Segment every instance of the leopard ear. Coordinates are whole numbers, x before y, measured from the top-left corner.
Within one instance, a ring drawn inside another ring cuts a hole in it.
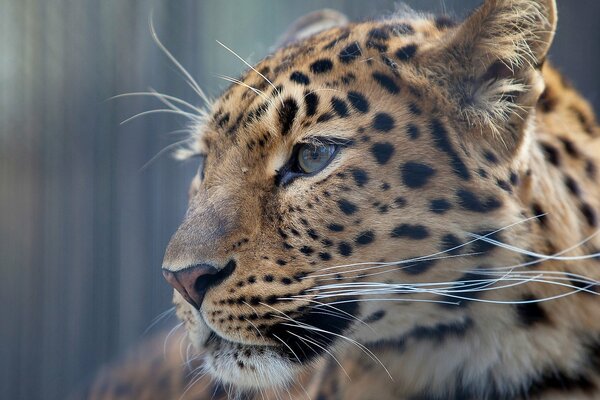
[[[457,112],[468,125],[481,131],[493,131],[509,148],[519,143],[523,125],[544,88],[540,71],[552,42],[556,28],[557,17],[555,0],[487,0],[476,10],[444,40],[442,47],[434,56],[438,59],[436,71],[443,74]]]
[[[308,14],[297,19],[279,39],[274,46],[276,49],[287,46],[293,43],[325,30],[337,27],[341,27],[348,24],[348,18],[343,14],[337,11],[329,9],[323,9]]]

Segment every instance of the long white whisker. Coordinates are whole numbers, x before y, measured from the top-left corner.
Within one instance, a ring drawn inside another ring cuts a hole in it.
[[[174,96],[169,95],[153,91],[149,92],[138,92],[124,93],[107,98],[110,100],[127,97],[138,97],[142,96],[146,97],[161,98],[168,100],[172,102],[180,104],[196,112],[200,115],[205,111],[195,106],[184,100],[178,98]],[[180,110],[179,108],[176,109]]]
[[[225,75],[217,75],[218,78],[228,81],[247,88],[263,98],[264,99],[268,101],[270,99],[269,98],[265,93],[260,90],[253,87],[238,79],[233,78]]]
[[[279,91],[275,85],[265,76],[257,70],[250,64],[235,52],[221,42],[217,40],[217,43],[223,47],[231,53],[241,61],[252,70],[262,77],[275,91],[278,95],[282,105],[284,104],[283,100]]]
[[[120,123],[120,125],[122,125],[132,120],[145,115],[157,113],[167,113],[181,115],[186,117],[192,120],[192,121],[196,121],[197,119],[197,115],[190,113],[182,111],[178,111],[170,109],[156,109],[154,110],[150,110],[139,113],[133,116],[128,118]]]
[[[153,39],[157,45],[163,52],[184,75],[187,79],[188,83],[192,88],[208,106],[211,102],[204,92],[192,76],[161,42],[158,36],[154,27],[153,20],[153,11],[151,10],[149,21],[150,28]]]

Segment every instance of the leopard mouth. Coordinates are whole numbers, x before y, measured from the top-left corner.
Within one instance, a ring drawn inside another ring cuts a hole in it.
[[[276,388],[282,388],[288,386],[295,378],[302,366],[294,362],[286,355],[281,346],[248,344],[229,340],[212,331],[205,343],[206,352],[204,359],[204,369],[218,382],[231,385],[240,390],[250,390]]]

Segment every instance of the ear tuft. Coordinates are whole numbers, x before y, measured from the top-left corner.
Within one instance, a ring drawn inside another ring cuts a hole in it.
[[[349,21],[345,15],[337,11],[329,9],[322,9],[303,16],[296,20],[284,34],[279,38],[274,47],[276,49],[284,47],[313,35],[319,32],[336,27],[341,27],[347,25]]]
[[[556,26],[556,6],[554,0],[487,0],[446,38],[441,50],[432,56],[442,61],[434,62],[434,76],[443,76],[457,112],[468,128],[491,133],[503,143],[507,151],[513,151],[522,139],[522,132],[530,112],[544,87],[539,69],[543,64],[553,39]]]
[[[552,42],[556,28],[557,15],[555,0],[488,0],[462,24],[452,41],[457,51],[488,64],[501,60],[509,66],[517,69],[528,66],[535,67],[544,60]]]

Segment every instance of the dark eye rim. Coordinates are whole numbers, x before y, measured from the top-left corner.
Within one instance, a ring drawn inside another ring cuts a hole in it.
[[[352,144],[352,141],[347,139],[331,138],[313,138],[313,140],[297,143],[292,150],[292,155],[288,161],[277,173],[275,180],[276,186],[285,187],[298,178],[308,178],[316,175],[328,167],[337,156],[343,148],[347,147]],[[308,173],[302,171],[295,168],[298,164],[298,159],[299,151],[303,145],[330,145],[334,146],[334,150],[331,154],[327,162],[318,170]]]

